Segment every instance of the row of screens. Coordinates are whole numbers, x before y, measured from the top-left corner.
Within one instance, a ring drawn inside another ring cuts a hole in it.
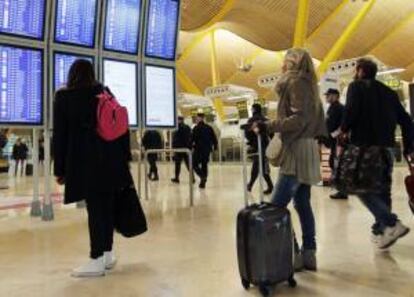
[[[96,41],[96,24],[98,13],[98,0],[55,0],[54,42],[91,48],[95,47]],[[143,15],[143,0],[106,0],[103,45],[105,50],[137,55],[140,41],[140,26]],[[179,17],[180,0],[150,0],[149,5],[146,32],[145,56],[150,57],[171,60],[175,60]],[[46,0],[0,0],[0,33],[39,40],[45,40]]]
[[[1,71],[0,82],[1,89],[0,98],[0,125],[20,125],[39,126],[43,124],[43,113],[44,83],[43,54],[42,50],[4,45],[0,45],[0,67]],[[144,109],[145,127],[174,127],[176,123],[176,102],[175,71],[173,67],[168,67],[146,64],[144,68],[144,79],[145,92]],[[138,69],[137,63],[111,59],[103,59],[103,83],[110,88],[112,92],[123,106],[127,107],[131,126],[138,126],[138,82],[141,78]],[[69,70],[74,61],[80,58],[86,59],[95,64],[94,57],[76,55],[69,53],[55,52],[53,58],[54,62],[53,69],[53,85],[55,90],[65,86]]]

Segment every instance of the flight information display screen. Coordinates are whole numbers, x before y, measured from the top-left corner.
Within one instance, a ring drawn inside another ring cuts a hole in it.
[[[15,35],[34,39],[43,40],[44,36],[45,14],[46,0],[39,0],[35,1],[31,0],[0,0],[0,33]]]
[[[43,121],[42,111],[43,109],[43,54],[41,50],[15,47],[7,45],[0,44],[0,67],[1,71],[0,82],[0,124],[31,125],[41,125]]]
[[[138,39],[140,27],[142,0],[108,0],[106,11],[106,18],[104,42],[104,49],[107,50],[133,54],[138,54]]]
[[[55,42],[60,43],[64,43],[88,47],[94,47],[95,39],[95,32],[97,15],[97,0],[57,0],[56,7],[55,32]]]
[[[93,63],[94,63],[94,58],[90,56],[77,55],[69,53],[64,53],[56,52],[54,55],[54,74],[53,78],[54,84],[54,90],[67,86],[66,85],[70,68],[74,62],[78,59],[85,59]]]
[[[176,123],[176,99],[175,76],[175,69],[168,67],[157,66],[151,65],[146,65],[145,68],[145,127],[161,127],[168,128],[175,127]]]
[[[137,105],[138,107],[137,78],[137,64],[133,62],[128,62],[108,59],[104,59],[103,64],[103,69],[104,85],[108,87],[121,105],[126,107],[128,111],[129,123],[132,126],[138,126],[138,112]]]
[[[146,44],[145,53],[147,57],[158,58],[168,60],[174,60],[176,55],[177,37],[178,25],[179,9],[180,5],[179,0],[150,0],[148,22],[146,30]]]

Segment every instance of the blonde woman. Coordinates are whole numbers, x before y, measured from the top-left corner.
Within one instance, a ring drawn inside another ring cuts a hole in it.
[[[297,271],[303,268],[313,271],[317,271],[315,229],[315,221],[311,203],[311,186],[317,184],[320,180],[320,158],[318,145],[315,137],[327,134],[324,119],[324,112],[319,94],[318,83],[312,59],[308,52],[302,49],[295,48],[288,51],[285,57],[283,67],[283,74],[276,86],[276,91],[280,98],[278,106],[278,116],[276,120],[268,122],[268,128],[271,132],[280,133],[283,146],[280,167],[280,174],[273,193],[272,200],[278,207],[286,207],[293,200],[300,219],[303,237],[303,247],[300,252],[298,248],[295,264]]]

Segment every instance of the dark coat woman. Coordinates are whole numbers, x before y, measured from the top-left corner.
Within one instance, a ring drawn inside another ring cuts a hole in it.
[[[120,189],[130,184],[130,176],[128,166],[128,161],[130,157],[129,140],[128,134],[112,142],[105,142],[97,135],[96,126],[97,95],[103,91],[103,86],[96,81],[92,64],[85,60],[77,60],[70,69],[67,87],[58,91],[55,96],[54,113],[54,132],[53,136],[54,170],[58,183],[65,184],[65,204],[86,200],[87,206],[91,247],[90,256],[92,260],[85,265],[74,270],[72,275],[76,277],[95,276],[105,275],[105,268],[112,268],[116,262],[112,253],[113,231],[113,217],[115,198]]]

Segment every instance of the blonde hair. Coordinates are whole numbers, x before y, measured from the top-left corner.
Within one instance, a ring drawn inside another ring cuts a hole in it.
[[[285,56],[285,62],[288,72],[295,73],[299,76],[305,77],[311,81],[313,97],[317,106],[321,104],[321,101],[319,97],[318,77],[317,76],[312,58],[308,51],[304,49],[300,48],[293,48],[288,50]]]

